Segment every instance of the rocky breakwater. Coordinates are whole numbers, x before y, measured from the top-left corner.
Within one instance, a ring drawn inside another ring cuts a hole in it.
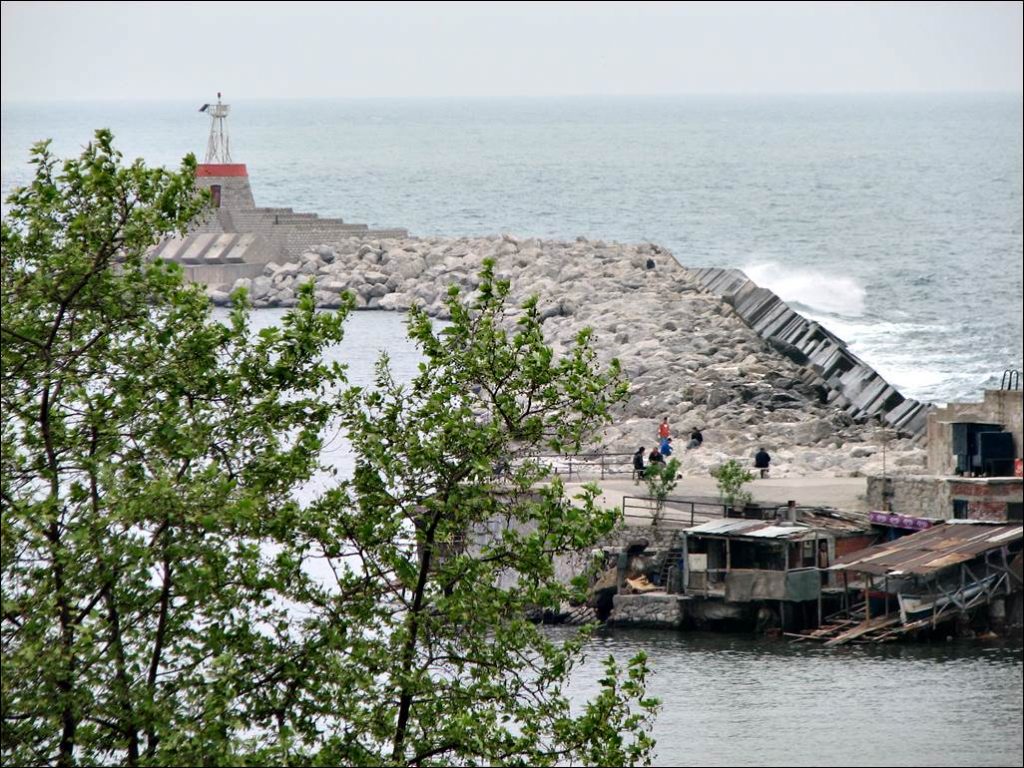
[[[495,258],[499,275],[512,281],[513,296],[519,301],[537,293],[547,339],[557,349],[566,349],[581,326],[593,327],[599,355],[605,360],[618,357],[631,384],[632,396],[603,434],[602,447],[612,453],[630,453],[640,446],[652,447],[660,419],[669,417],[684,472],[704,472],[731,457],[748,464],[759,445],[773,454],[772,476],[873,474],[882,471],[883,439],[888,473],[921,471],[926,453],[906,434],[880,431],[835,404],[831,385],[810,366],[800,364],[753,331],[730,304],[703,286],[696,272],[681,266],[669,252],[652,243],[629,245],[586,240],[556,241],[505,237],[478,238],[349,239],[311,249],[289,264],[269,263],[260,277],[239,279],[231,286],[209,287],[215,303],[227,303],[230,289],[246,286],[255,307],[292,306],[300,281],[315,280],[318,305],[339,307],[343,292],[353,293],[357,308],[402,311],[416,304],[435,317],[445,319],[444,295],[451,283],[469,291],[477,286],[482,259]],[[699,450],[683,451],[686,436],[694,426],[702,429],[705,442]]]

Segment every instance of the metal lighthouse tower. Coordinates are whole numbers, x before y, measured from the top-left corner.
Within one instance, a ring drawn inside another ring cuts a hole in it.
[[[207,103],[200,106],[199,111],[208,113],[211,119],[209,138],[204,162],[199,164],[196,169],[196,186],[209,189],[213,208],[249,209],[255,206],[245,164],[232,162],[228,135],[225,122],[230,110],[230,105],[222,103],[220,91],[216,104]]]
[[[225,122],[230,110],[230,105],[221,103],[221,92],[217,93],[218,100],[216,104],[207,103],[201,106],[199,112],[208,112],[211,118],[211,123],[206,155],[203,163],[210,164],[231,164],[231,159],[228,135],[225,126]]]

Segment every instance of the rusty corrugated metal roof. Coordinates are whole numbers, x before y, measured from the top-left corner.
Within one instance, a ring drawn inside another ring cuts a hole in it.
[[[1017,523],[997,524],[977,523],[970,520],[951,525],[943,524],[885,543],[854,552],[837,559],[831,569],[853,571],[877,575],[926,575],[971,560],[987,551],[998,549],[1016,539],[1024,538],[1024,525]]]
[[[769,524],[768,526],[741,534],[746,536],[762,538],[792,538],[813,532],[813,529],[806,526],[780,526],[776,524]]]

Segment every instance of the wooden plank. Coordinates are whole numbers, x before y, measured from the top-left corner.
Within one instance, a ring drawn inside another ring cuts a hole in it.
[[[847,628],[859,623],[853,620],[845,620],[837,623],[831,623],[810,631],[801,633],[797,633],[783,632],[784,635],[799,639],[820,640],[825,640]]]
[[[844,644],[852,641],[864,635],[889,626],[895,625],[900,620],[898,614],[893,614],[872,619],[868,619],[825,643],[827,647]]]

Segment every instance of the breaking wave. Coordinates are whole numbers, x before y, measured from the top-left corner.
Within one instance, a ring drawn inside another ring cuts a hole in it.
[[[788,268],[773,262],[753,262],[742,267],[742,271],[759,286],[771,290],[784,301],[792,305],[798,310],[802,307],[814,311],[849,317],[858,317],[864,313],[866,292],[856,280],[850,277],[833,275],[808,270]]]

